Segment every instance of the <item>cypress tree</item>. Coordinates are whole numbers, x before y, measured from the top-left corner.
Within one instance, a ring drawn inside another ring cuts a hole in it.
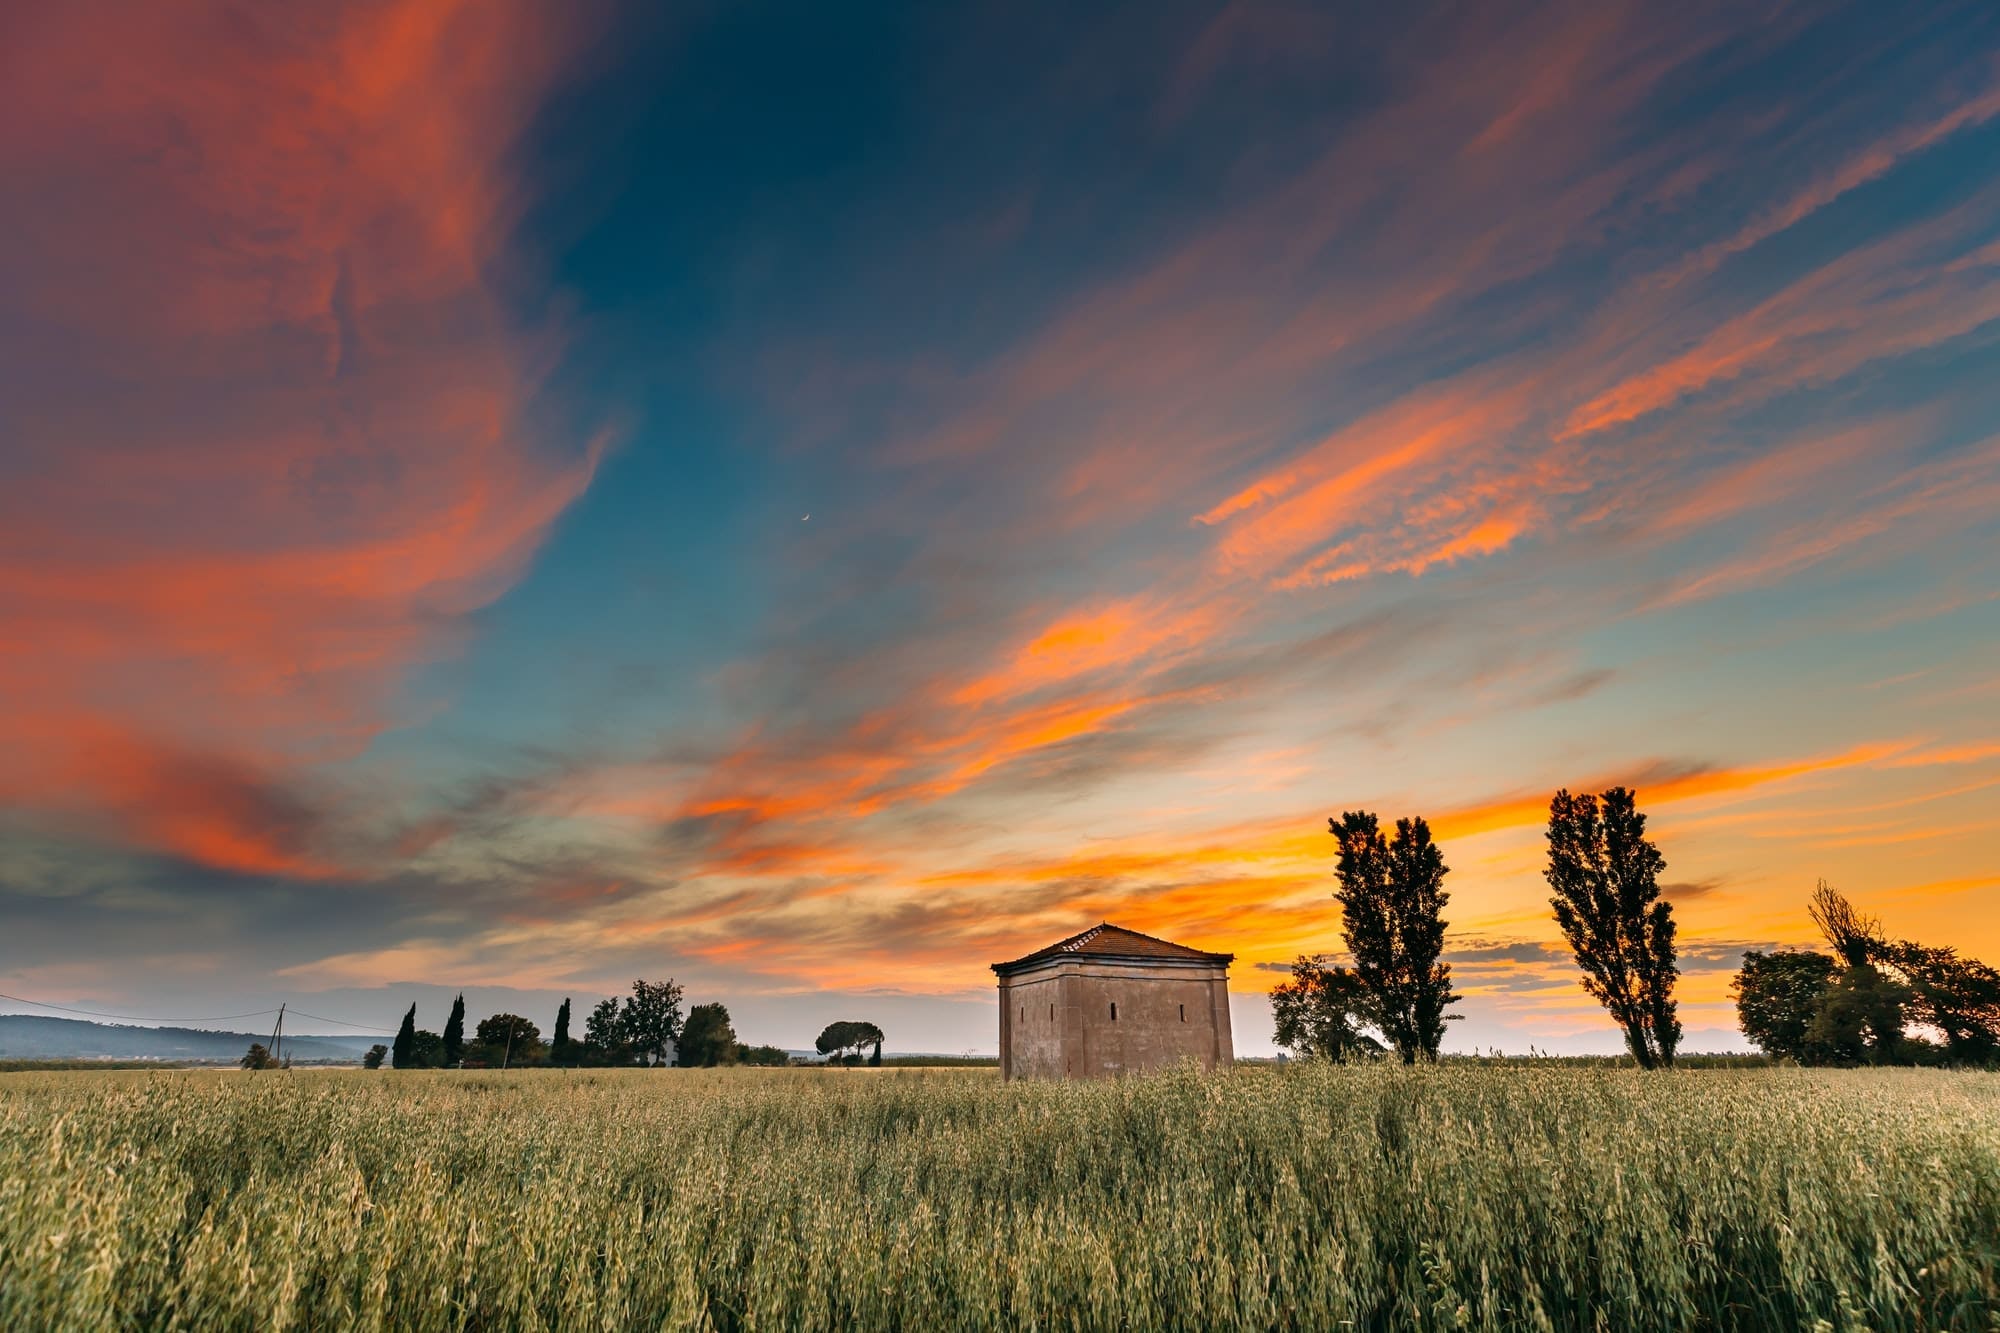
[[[462,992],[455,999],[443,1036],[443,1063],[448,1068],[457,1067],[461,1063],[464,1045],[464,1030],[465,1008]]]
[[[416,1005],[413,1003],[403,1019],[393,1042],[391,1059],[392,1067],[400,1069],[411,1067],[412,1044],[414,1040],[415,1028]]]
[[[565,1062],[569,1059],[571,1003],[569,997],[565,997],[559,1008],[554,1030],[551,1049],[552,1058],[558,1062]]]

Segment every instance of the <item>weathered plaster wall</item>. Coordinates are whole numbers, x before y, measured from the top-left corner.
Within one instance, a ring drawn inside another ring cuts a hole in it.
[[[1212,964],[1127,963],[1092,959],[1064,959],[1000,981],[1001,1044],[1005,1077],[1106,1077],[1169,1068],[1188,1058],[1210,1069],[1234,1062],[1228,1009],[1226,969]]]
[[[1003,1077],[1060,1077],[1064,1074],[1064,998],[1059,977],[1053,973],[1006,986],[1001,989]]]

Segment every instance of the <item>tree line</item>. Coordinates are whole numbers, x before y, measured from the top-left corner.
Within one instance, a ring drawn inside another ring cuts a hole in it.
[[[1949,949],[1888,940],[1876,919],[1863,916],[1822,881],[1808,910],[1833,951],[1747,952],[1734,984],[1741,1030],[1765,1054],[1809,1064],[1913,1063],[2000,1064],[2000,972]],[[1447,865],[1423,817],[1399,819],[1390,838],[1372,812],[1348,812],[1328,823],[1338,847],[1336,878],[1347,964],[1330,966],[1321,958],[1301,955],[1272,997],[1277,1043],[1305,1057],[1336,1060],[1391,1051],[1406,1063],[1437,1059],[1454,995],[1449,964],[1443,961]],[[1545,871],[1553,917],[1582,975],[1581,985],[1617,1023],[1635,1062],[1645,1069],[1672,1068],[1682,1034],[1674,992],[1679,974],[1673,905],[1661,897],[1659,878],[1666,865],[1631,789],[1615,786],[1598,795],[1557,791],[1549,806]]]
[[[406,1012],[392,1044],[373,1046],[363,1058],[366,1068],[418,1069],[552,1067],[646,1067],[785,1066],[793,1061],[789,1052],[775,1046],[739,1042],[726,1006],[720,1003],[699,1004],[683,1012],[684,988],[671,979],[657,982],[635,979],[629,995],[601,1000],[586,1017],[580,1037],[573,1035],[571,999],[564,998],[548,1040],[530,1019],[506,1012],[480,1020],[467,1041],[464,994],[457,995],[441,1034],[418,1028],[416,1004]],[[841,1020],[827,1025],[815,1046],[830,1064],[862,1064],[881,1064],[884,1033],[874,1023]],[[272,1067],[258,1045],[242,1061],[247,1069]]]
[[[753,1047],[737,1041],[727,1008],[713,1003],[682,1010],[686,991],[675,981],[640,981],[633,982],[631,994],[603,1000],[585,1017],[582,1038],[572,1033],[568,998],[556,1012],[556,1027],[545,1042],[539,1025],[512,1013],[496,1013],[472,1029],[472,1041],[466,1041],[466,997],[460,993],[440,1034],[416,1026],[416,1004],[404,1015],[393,1045],[373,1048],[361,1062],[372,1069],[493,1069],[511,1069],[532,1065],[593,1068],[731,1065],[787,1065],[792,1057],[777,1047]]]
[[[719,1003],[697,1005],[682,1014],[684,989],[671,979],[664,982],[635,981],[629,996],[603,999],[586,1017],[582,1038],[572,1037],[570,998],[563,999],[549,1040],[532,1020],[509,1013],[496,1014],[477,1023],[470,1042],[466,1041],[464,995],[456,996],[442,1034],[418,1028],[416,1004],[406,1012],[392,1044],[374,1044],[363,1057],[364,1068],[425,1069],[548,1067],[649,1067],[784,1066],[793,1062],[790,1052],[776,1046],[744,1044],[737,1039],[727,1007]],[[873,1022],[842,1020],[827,1024],[814,1045],[827,1064],[881,1066],[885,1035]],[[280,1060],[262,1043],[253,1043],[239,1063],[249,1070],[290,1068],[290,1058]]]
[[[2000,1062],[2000,971],[1951,949],[1886,938],[1879,919],[1862,913],[1822,879],[1811,896],[1807,910],[1830,950],[1790,949],[1746,953],[1733,987],[1741,1029],[1765,1054],[1807,1065],[1921,1064],[1992,1065]]]

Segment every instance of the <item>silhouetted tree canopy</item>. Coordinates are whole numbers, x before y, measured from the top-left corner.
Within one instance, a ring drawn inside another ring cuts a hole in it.
[[[1736,981],[1740,1022],[1746,1035],[1763,1050],[1807,1063],[1852,1064],[1946,1063],[1987,1066],[2000,1061],[2000,972],[1977,960],[1961,957],[1955,949],[1887,939],[1877,918],[1862,913],[1821,879],[1809,899],[1808,912],[1833,950],[1833,956],[1801,952],[1747,954]],[[1935,1034],[1937,1040],[1909,1031],[1913,1027]]]
[[[1816,1063],[1817,1056],[1807,1037],[1837,970],[1836,959],[1811,950],[1780,950],[1767,953],[1747,951],[1734,985],[1739,1024],[1746,1037],[1766,1054],[1803,1063]]]
[[[378,1043],[369,1048],[363,1058],[363,1068],[370,1070],[375,1070],[381,1067],[389,1052],[389,1048],[385,1045]]]
[[[1329,829],[1339,842],[1336,898],[1342,906],[1344,939],[1354,963],[1353,974],[1368,998],[1370,1016],[1405,1063],[1436,1058],[1442,1039],[1447,1007],[1455,1003],[1448,964],[1440,962],[1446,925],[1440,912],[1450,899],[1442,884],[1448,870],[1423,818],[1398,820],[1394,842],[1385,839],[1372,812],[1347,812],[1338,820],[1329,820]]]
[[[829,1024],[816,1039],[815,1049],[830,1060],[850,1063],[859,1062],[861,1048],[872,1045],[879,1062],[880,1047],[885,1039],[882,1030],[871,1022],[843,1020]]]
[[[586,1018],[585,1045],[587,1058],[593,1063],[616,1064],[630,1063],[632,1058],[627,1052],[618,999],[612,998],[600,1001]]]
[[[738,1043],[726,1007],[718,1002],[696,1006],[688,1012],[678,1044],[677,1063],[685,1067],[705,1067],[735,1063]]]
[[[619,1027],[626,1046],[638,1054],[644,1063],[656,1066],[664,1064],[671,1058],[682,1028],[682,988],[670,979],[664,982],[634,981],[632,992],[619,1012]]]
[[[529,1020],[517,1015],[503,1013],[494,1015],[480,1022],[476,1030],[476,1044],[479,1061],[489,1066],[514,1066],[536,1063],[544,1054],[539,1028]]]
[[[239,1062],[240,1066],[247,1070],[262,1070],[278,1068],[279,1064],[265,1044],[253,1042]]]
[[[789,1064],[791,1057],[785,1050],[769,1045],[748,1046],[739,1044],[736,1055],[737,1063],[750,1066],[771,1067],[781,1067]]]
[[[1901,1063],[1904,1057],[1904,1008],[1910,997],[1909,989],[1867,962],[1843,968],[1823,996],[1807,1032],[1808,1048],[1823,1053],[1829,1062],[1848,1065]]]
[[[1855,967],[1877,961],[1881,955],[1883,943],[1879,919],[1861,914],[1848,899],[1831,888],[1825,879],[1820,879],[1808,903],[1808,914],[1846,967]]]
[[[1666,864],[1656,846],[1644,836],[1645,816],[1637,810],[1634,792],[1619,785],[1596,797],[1559,791],[1551,802],[1547,835],[1549,860],[1545,876],[1554,893],[1552,907],[1584,977],[1584,988],[1608,1010],[1624,1031],[1630,1052],[1643,1068],[1671,1067],[1681,1034],[1673,992],[1678,974],[1671,904],[1659,898],[1658,876]]]
[[[410,1048],[410,1068],[423,1069],[434,1069],[444,1067],[442,1039],[439,1034],[418,1028],[412,1033]]]
[[[635,979],[631,994],[622,1001],[613,998],[600,1001],[586,1017],[582,1049],[571,1056],[592,1064],[626,1065],[635,1062],[658,1066],[672,1060],[683,1030],[682,987],[670,979],[661,983]]]
[[[1274,989],[1271,996],[1277,1043],[1303,1057],[1337,1061],[1352,1054],[1380,1052],[1384,1046],[1362,1029],[1373,1023],[1368,992],[1354,972],[1342,967],[1328,967],[1309,957],[1301,956],[1292,965],[1291,980]]]
[[[1885,948],[1885,963],[1897,972],[1908,991],[1908,1016],[1911,1022],[1935,1030],[1943,1040],[1945,1058],[1955,1064],[1988,1065],[2000,1058],[2000,973],[1980,961],[1961,957],[1951,947],[1928,947],[1901,940]]]
[[[540,1041],[539,1027],[526,1018],[514,1014],[500,1013],[481,1021],[476,1027],[476,1041],[489,1045],[504,1044],[511,1040],[517,1044]]]

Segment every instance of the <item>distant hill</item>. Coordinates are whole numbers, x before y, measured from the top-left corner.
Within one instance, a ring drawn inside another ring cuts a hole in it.
[[[268,1042],[269,1035],[180,1028],[115,1025],[81,1020],[25,1015],[0,1015],[0,1059],[80,1059],[236,1062],[253,1042]],[[285,1034],[282,1053],[298,1063],[357,1063],[369,1047],[387,1038]]]

